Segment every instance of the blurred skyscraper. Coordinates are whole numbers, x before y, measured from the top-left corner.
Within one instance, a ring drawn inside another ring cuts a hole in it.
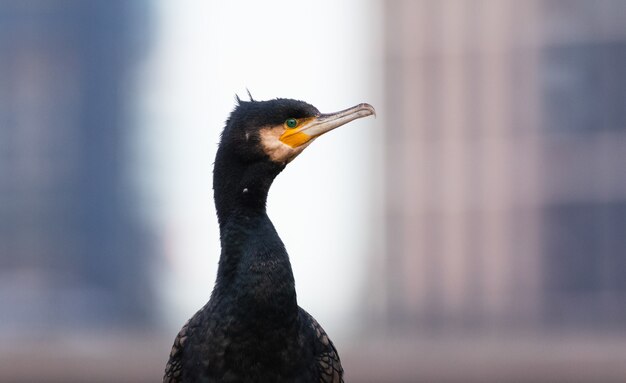
[[[0,1],[0,308],[0,331],[26,330],[31,333],[52,328],[146,324],[152,311],[153,297],[148,278],[153,253],[146,240],[147,233],[138,221],[128,165],[129,109],[133,70],[146,45],[146,6],[145,2],[60,0],[50,1],[10,1]]]
[[[542,111],[543,164],[542,175],[544,209],[541,216],[543,228],[542,245],[544,294],[542,307],[543,317],[553,324],[581,324],[603,328],[626,329],[626,31],[626,2],[609,0],[595,2],[554,0],[543,3],[544,43],[540,49],[539,77]]]
[[[377,269],[386,270],[373,287],[380,326],[398,331],[417,328],[448,329],[542,328],[550,325],[583,327],[589,329],[626,328],[626,63],[626,2],[617,0],[587,1],[540,0],[518,1],[403,0],[383,2],[386,13],[387,186],[387,257],[378,261]]]

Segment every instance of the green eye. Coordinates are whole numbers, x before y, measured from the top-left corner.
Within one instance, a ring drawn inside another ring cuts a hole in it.
[[[298,124],[297,120],[293,118],[292,118],[285,120],[285,125],[289,128],[295,128]]]

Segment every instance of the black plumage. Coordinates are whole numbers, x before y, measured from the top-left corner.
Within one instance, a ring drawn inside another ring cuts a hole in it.
[[[271,183],[284,167],[318,136],[348,122],[375,113],[371,106],[364,104],[333,114],[320,114],[316,108],[304,102],[286,99],[240,102],[229,118],[222,134],[214,166],[214,195],[220,230],[221,252],[216,282],[209,302],[186,323],[176,338],[165,371],[163,382],[343,382],[343,370],[336,348],[314,318],[297,305],[294,279],[287,252],[266,212],[266,200]]]

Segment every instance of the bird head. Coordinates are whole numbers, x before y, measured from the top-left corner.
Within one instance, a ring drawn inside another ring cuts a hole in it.
[[[264,209],[268,192],[273,180],[285,167],[290,162],[318,137],[353,120],[375,114],[374,108],[368,104],[361,104],[335,113],[325,114],[320,113],[317,108],[305,102],[289,99],[275,99],[266,101],[244,101],[238,100],[238,104],[231,114],[222,133],[214,165],[213,186],[218,217],[221,226],[232,213],[243,208]]]
[[[242,160],[246,162],[258,160],[267,160],[284,166],[297,156],[318,137],[353,120],[375,114],[375,110],[371,105],[364,103],[335,113],[323,114],[315,107],[305,102],[296,100],[280,98],[266,101],[242,101],[238,99],[238,105],[232,113],[223,132],[221,145],[228,145],[233,152]]]

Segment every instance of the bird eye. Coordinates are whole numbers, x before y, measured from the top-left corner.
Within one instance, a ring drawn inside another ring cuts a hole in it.
[[[298,124],[297,120],[293,118],[292,118],[285,120],[285,125],[289,128],[295,128]]]

